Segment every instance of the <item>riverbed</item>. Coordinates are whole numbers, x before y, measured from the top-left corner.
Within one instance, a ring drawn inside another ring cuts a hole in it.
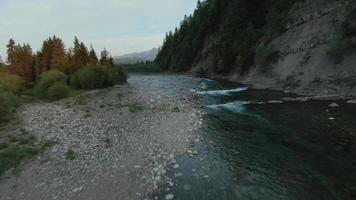
[[[356,199],[356,105],[340,101],[279,102],[271,104],[265,103],[258,104],[250,102],[265,102],[282,99],[286,97],[296,97],[296,95],[267,90],[253,90],[244,85],[222,81],[217,81],[186,76],[136,76],[132,77],[129,82],[151,88],[159,94],[165,94],[173,96],[188,91],[199,95],[204,113],[202,127],[197,131],[200,139],[196,142],[192,150],[178,157],[177,162],[168,172],[173,181],[174,186],[166,185],[161,188],[160,198],[171,197],[166,195],[173,194],[175,199]],[[337,103],[339,107],[328,107],[333,103]]]

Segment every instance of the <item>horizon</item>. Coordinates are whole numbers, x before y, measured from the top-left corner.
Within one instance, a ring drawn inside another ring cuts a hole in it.
[[[40,49],[44,40],[55,35],[64,41],[66,49],[71,48],[75,35],[88,46],[92,45],[97,52],[105,48],[110,52],[113,57],[120,56],[131,53],[146,51],[162,45],[165,34],[169,31],[174,29],[180,22],[184,15],[189,15],[195,10],[197,0],[173,0],[169,1],[161,0],[155,0],[148,3],[140,0],[122,0],[119,2],[113,0],[102,2],[98,0],[90,0],[90,2],[82,0],[72,2],[68,0],[61,1],[57,0],[35,0],[30,2],[23,0],[16,1],[4,0],[0,0],[0,7],[0,27],[4,27],[0,35],[0,55],[5,62],[6,58],[6,46],[10,38],[14,39],[18,43],[30,43],[34,53]]]

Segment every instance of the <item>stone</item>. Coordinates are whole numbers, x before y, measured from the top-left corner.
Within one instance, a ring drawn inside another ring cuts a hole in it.
[[[334,102],[330,104],[329,107],[334,108],[339,107],[339,104],[338,104]]]
[[[355,100],[350,100],[346,102],[349,104],[356,104],[356,98]]]
[[[271,100],[267,102],[270,104],[281,104],[284,102],[280,100]]]
[[[170,200],[174,199],[174,195],[172,194],[167,194],[165,197],[166,200]]]

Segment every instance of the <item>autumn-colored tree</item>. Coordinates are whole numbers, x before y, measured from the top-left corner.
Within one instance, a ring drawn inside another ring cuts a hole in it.
[[[37,75],[40,75],[45,72],[50,70],[51,66],[52,55],[53,47],[53,42],[52,38],[48,38],[43,42],[41,50],[37,54],[36,67],[36,71]]]
[[[70,68],[69,59],[65,49],[65,46],[63,42],[60,38],[54,37],[53,38],[52,57],[51,64],[50,66],[51,70],[58,70],[62,72],[69,72],[70,70]]]
[[[32,47],[28,44],[23,44],[22,47],[19,43],[17,46],[9,46],[8,48],[9,68],[10,72],[19,76],[25,81],[26,85],[31,85],[34,81],[36,78],[34,67],[35,63],[35,58],[32,52]]]
[[[36,66],[38,76],[39,75],[50,70],[58,70],[64,72],[68,72],[70,67],[70,65],[68,55],[65,49],[65,45],[61,39],[55,36],[52,37],[47,39],[43,42],[43,44],[42,48],[40,52],[38,52]]]
[[[87,65],[89,62],[89,53],[87,48],[82,41],[81,43],[77,37],[75,37],[74,42],[74,46],[72,52],[73,54],[71,58],[71,64],[73,68],[77,69]]]

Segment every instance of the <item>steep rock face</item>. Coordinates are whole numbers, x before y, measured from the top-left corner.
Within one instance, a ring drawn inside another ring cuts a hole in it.
[[[341,95],[356,94],[356,22],[356,1],[350,0],[307,0],[303,1],[299,1],[293,5],[288,14],[289,22],[281,34],[268,38],[261,38],[259,43],[256,47],[255,63],[247,73],[241,74],[238,64],[232,67],[229,73],[225,74],[217,73],[213,70],[220,61],[213,56],[215,43],[220,40],[219,35],[215,35],[206,40],[203,48],[199,55],[199,60],[194,66],[191,71],[197,73],[203,70],[208,76],[228,79],[253,85],[258,88],[269,88],[289,91],[306,94],[321,95]]]

